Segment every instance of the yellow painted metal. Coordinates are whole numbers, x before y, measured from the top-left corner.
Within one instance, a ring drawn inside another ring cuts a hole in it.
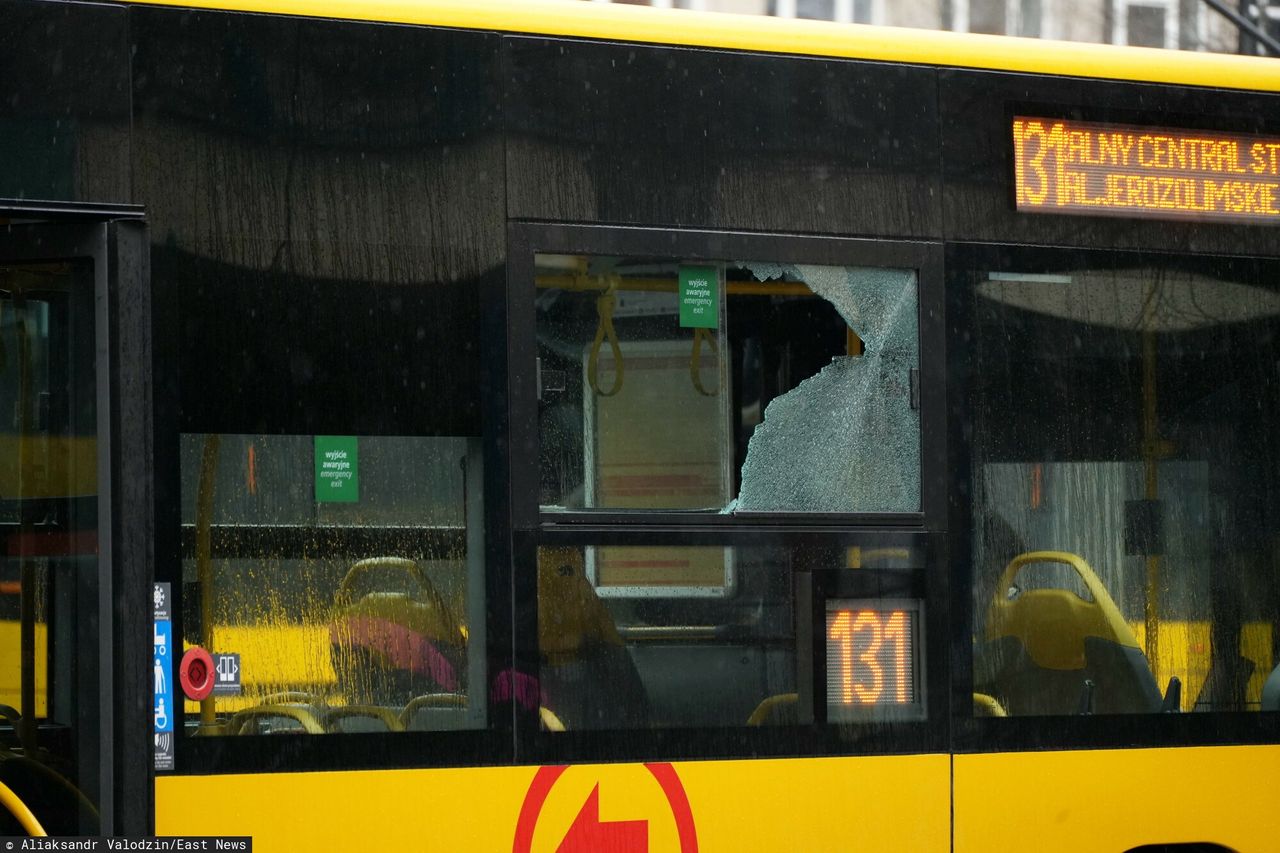
[[[1114,853],[1142,845],[1181,842],[1213,842],[1242,853],[1263,853],[1277,849],[1274,781],[1280,778],[1280,745],[1156,749],[1010,753],[954,756],[954,853],[1033,849],[1039,853]]]
[[[35,688],[36,664],[35,628],[38,592],[36,585],[36,566],[34,561],[27,558],[28,536],[33,526],[28,513],[22,512],[19,527],[18,549],[16,555],[20,578],[20,711],[22,715],[17,727],[19,740],[29,755],[35,750],[37,722]],[[25,478],[32,455],[32,437],[30,427],[34,423],[31,387],[32,351],[25,300],[15,293],[16,327],[18,339],[18,362],[17,441],[16,446],[17,470],[16,495],[19,505],[27,501]]]
[[[1157,393],[1157,342],[1154,324],[1148,316],[1158,302],[1154,283],[1144,306],[1142,414],[1143,426],[1144,498],[1149,501],[1158,500],[1159,451]],[[1162,673],[1155,671],[1160,659],[1160,557],[1149,553],[1145,558],[1145,599],[1144,604],[1145,652],[1154,674],[1160,681]]]
[[[52,436],[37,433],[26,437],[19,469],[19,447],[23,442],[19,435],[12,433],[0,433],[0,495],[17,495],[21,483],[22,494],[28,499],[61,499],[97,494],[97,453],[96,436]]]
[[[537,767],[491,767],[487,768],[181,777],[161,777],[156,780],[157,834],[252,834],[259,853],[317,849],[370,850],[510,850],[523,799]],[[948,851],[950,846],[950,757],[944,754],[783,760],[678,762],[674,766],[690,803],[701,851],[857,850],[864,851]],[[652,853],[679,850],[673,817],[657,784],[642,764],[571,766],[550,791],[533,835],[532,853],[554,851],[594,786],[598,783],[601,821],[646,820]]]
[[[23,801],[4,783],[0,781],[0,804],[12,814],[29,836],[40,837],[48,835],[39,821]]]
[[[196,543],[197,580],[200,592],[201,622],[201,642],[204,649],[211,653],[215,651],[214,616],[215,587],[213,577],[211,545],[211,532],[217,465],[220,443],[220,434],[211,434],[206,436],[203,446],[200,473],[197,492]],[[211,694],[201,701],[201,725],[209,726],[216,721],[216,697]]]
[[[1212,655],[1210,641],[1212,626],[1208,621],[1177,621],[1161,620],[1160,625],[1160,637],[1159,655],[1156,659],[1148,658],[1148,663],[1160,689],[1165,691],[1170,677],[1177,676],[1182,683],[1181,706],[1183,711],[1192,711],[1208,677]],[[1145,620],[1135,620],[1129,623],[1139,647],[1146,648]],[[1260,682],[1254,702],[1260,701],[1261,686]],[[1266,627],[1268,639],[1270,625],[1259,623]]]
[[[620,4],[599,4],[565,0],[526,2],[519,0],[156,0],[146,0],[154,4],[346,19],[432,25],[494,31],[570,36],[648,43],[700,46],[773,53],[858,58],[872,60],[1241,89],[1280,91],[1280,60],[1240,56],[920,30],[675,10],[663,10]]]
[[[293,624],[274,621],[259,624],[239,625],[218,625],[216,629],[219,641],[225,648],[234,650],[241,655],[242,696],[224,696],[219,698],[217,707],[220,712],[233,712],[265,702],[271,694],[283,691],[300,691],[310,696],[323,695],[327,704],[335,704],[341,700],[333,692],[336,682],[330,644],[330,630],[327,624]],[[197,713],[200,704],[186,699],[185,706],[187,713]]]
[[[21,694],[22,662],[21,655],[17,653],[20,647],[20,623],[16,621],[0,621],[0,703],[17,708],[21,706]],[[37,621],[34,626],[34,645],[35,649],[34,666],[35,718],[44,717],[47,713],[47,688],[48,664],[47,623]]]

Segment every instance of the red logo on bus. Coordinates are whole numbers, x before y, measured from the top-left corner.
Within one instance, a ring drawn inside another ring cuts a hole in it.
[[[600,786],[598,782],[592,789],[557,848],[557,853],[600,853],[605,850],[614,853],[647,853],[649,836],[647,820],[601,821],[599,815]],[[644,765],[662,790],[674,820],[680,843],[681,853],[697,853],[698,847],[696,831],[688,798],[674,767],[669,763],[649,763]],[[539,769],[528,789],[518,818],[513,845],[513,853],[530,853],[537,824],[548,796],[569,766],[544,766]]]

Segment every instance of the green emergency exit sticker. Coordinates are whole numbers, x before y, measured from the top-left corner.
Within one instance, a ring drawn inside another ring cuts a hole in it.
[[[353,436],[314,436],[315,483],[315,498],[318,503],[329,502],[358,502],[359,486],[358,439]]]
[[[679,270],[679,323],[681,327],[696,328],[718,328],[718,270],[714,267],[681,266]]]

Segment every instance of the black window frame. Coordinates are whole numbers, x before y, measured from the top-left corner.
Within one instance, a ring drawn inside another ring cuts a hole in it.
[[[545,732],[531,713],[516,719],[515,754],[520,763],[547,763],[946,752],[949,744],[948,588],[946,523],[945,342],[942,244],[930,241],[801,235],[714,230],[514,221],[508,224],[507,293],[513,566],[514,659],[518,671],[538,674],[537,548],[595,545],[750,546],[854,545],[899,542],[920,549],[925,559],[918,575],[924,587],[926,720],[869,725],[864,732],[842,739],[835,727],[822,723],[784,727],[744,727]],[[755,258],[776,262],[911,269],[916,271],[920,362],[921,509],[916,513],[755,512],[738,514],[636,510],[541,510],[538,501],[540,443],[537,395],[534,260],[537,253],[677,257],[692,261]]]
[[[518,448],[511,463],[513,529],[585,525],[623,525],[747,527],[762,524],[790,524],[939,528],[945,520],[945,481],[929,474],[940,469],[946,456],[942,442],[945,369],[941,360],[943,336],[941,243],[922,241],[807,236],[702,230],[511,222],[508,233],[508,358],[512,367],[509,390],[513,448]],[[569,510],[541,511],[538,502],[538,452],[535,313],[532,288],[534,256],[538,253],[678,257],[692,261],[720,262],[728,258],[758,258],[781,263],[914,269],[917,273],[920,362],[921,507],[918,512],[837,513],[776,511],[723,514],[713,511]]]

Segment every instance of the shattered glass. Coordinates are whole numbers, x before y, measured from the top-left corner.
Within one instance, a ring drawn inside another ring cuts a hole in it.
[[[760,282],[786,277],[805,282],[814,293],[828,300],[865,343],[862,356],[837,356],[821,371],[770,402],[750,441],[742,473],[736,511],[879,512],[918,512],[920,505],[920,430],[918,409],[913,406],[912,375],[919,362],[916,275],[912,270],[743,263]]]

